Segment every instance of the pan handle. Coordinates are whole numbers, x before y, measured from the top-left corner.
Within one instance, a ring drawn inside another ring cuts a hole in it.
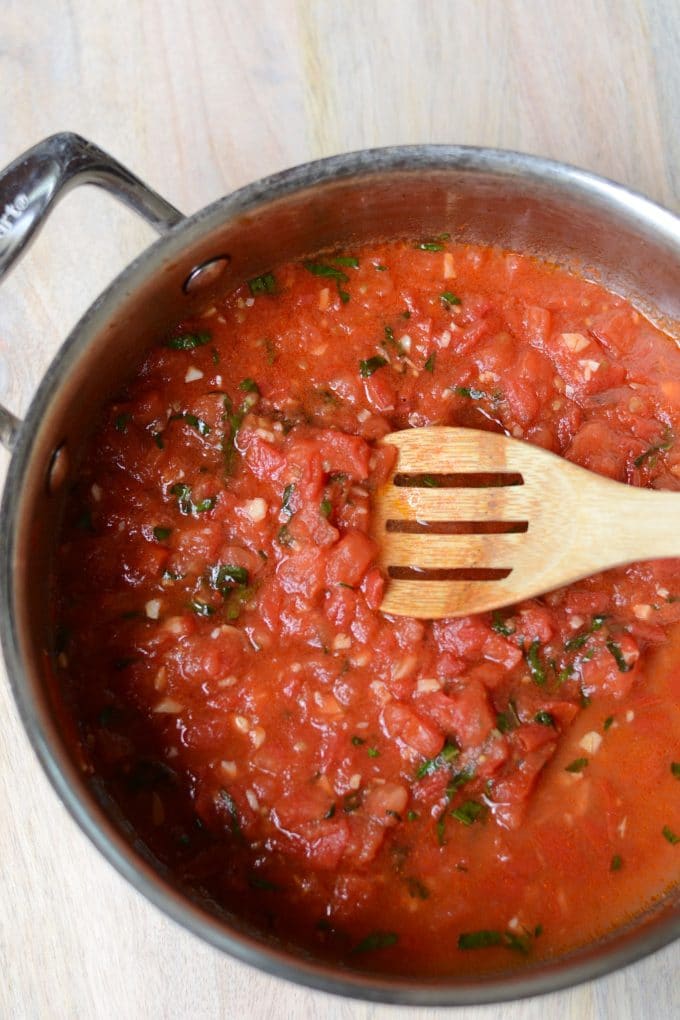
[[[103,188],[143,216],[158,233],[165,233],[185,218],[179,211],[108,154],[77,134],[60,133],[49,137],[26,152],[0,173],[0,282],[31,244],[55,203],[72,188],[80,184],[92,184]],[[20,424],[16,417],[0,405],[0,443],[10,450],[14,445]]]

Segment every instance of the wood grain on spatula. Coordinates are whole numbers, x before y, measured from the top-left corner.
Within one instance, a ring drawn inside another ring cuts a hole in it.
[[[386,613],[434,619],[495,609],[554,589],[614,566],[645,559],[680,556],[680,494],[645,490],[603,478],[541,448],[496,434],[474,429],[438,426],[394,432],[382,441],[397,447],[398,455],[391,477],[375,496],[374,535],[380,546],[380,563],[389,578],[381,608]]]

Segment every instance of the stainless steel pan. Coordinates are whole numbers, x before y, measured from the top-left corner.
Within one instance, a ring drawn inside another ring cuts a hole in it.
[[[619,185],[571,167],[513,152],[450,146],[425,146],[370,150],[318,161],[261,180],[186,218],[107,154],[76,135],[60,133],[38,145],[0,174],[0,278],[22,253],[59,197],[76,184],[89,183],[106,189],[144,216],[162,235],[101,294],[68,337],[43,378],[23,422],[0,405],[0,440],[12,453],[0,514],[0,631],[10,681],[28,736],[57,793],[93,843],[138,890],[182,925],[233,956],[269,972],[330,992],[384,1001],[414,1004],[468,1004],[504,1000],[554,990],[603,974],[642,957],[680,936],[680,895],[674,894],[627,928],[560,960],[490,977],[422,981],[354,972],[310,959],[276,943],[178,886],[142,845],[63,737],[67,713],[49,667],[51,644],[46,584],[34,582],[48,575],[65,490],[98,409],[121,385],[142,357],[143,347],[209,297],[213,288],[240,284],[284,259],[294,259],[329,246],[348,245],[372,239],[451,232],[456,239],[500,245],[562,262],[626,295],[653,317],[680,321],[680,219]]]

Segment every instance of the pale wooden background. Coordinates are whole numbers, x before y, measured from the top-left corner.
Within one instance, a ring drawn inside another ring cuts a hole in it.
[[[311,158],[360,147],[409,142],[456,142],[517,148],[570,161],[618,179],[677,209],[680,204],[680,4],[674,0],[185,0],[0,0],[0,167],[41,137],[66,128],[81,132],[118,156],[187,213],[261,175]],[[433,1017],[436,1012],[364,1005],[302,990],[236,964],[184,933],[133,892],[93,850],[55,799],[20,729],[3,674],[0,678],[0,1019],[118,1020],[225,1017],[338,1020]],[[2,287],[0,302],[0,399],[18,413],[26,407],[41,372],[74,321],[106,283],[150,238],[149,229],[99,193],[82,191],[66,199],[31,254]],[[506,1020],[669,1018],[680,1015],[679,945],[621,973],[579,989],[502,1008]],[[502,1014],[499,1006],[457,1012],[461,1020],[488,1020]],[[0,450],[0,481],[9,458]]]

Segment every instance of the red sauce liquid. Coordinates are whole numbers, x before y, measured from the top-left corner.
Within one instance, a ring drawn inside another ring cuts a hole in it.
[[[441,423],[489,428],[544,446],[588,468],[630,484],[680,488],[680,354],[673,343],[620,298],[553,267],[511,253],[439,242],[384,244],[279,267],[184,323],[152,349],[128,389],[104,411],[67,510],[54,585],[59,641],[57,664],[93,767],[152,851],[184,882],[282,941],[357,967],[415,975],[442,975],[512,966],[561,953],[610,931],[649,905],[678,878],[680,823],[680,683],[677,649],[668,638],[680,616],[680,576],[676,560],[614,570],[496,614],[430,623],[380,615],[383,586],[370,533],[371,495],[391,466],[376,441],[393,429]]]

